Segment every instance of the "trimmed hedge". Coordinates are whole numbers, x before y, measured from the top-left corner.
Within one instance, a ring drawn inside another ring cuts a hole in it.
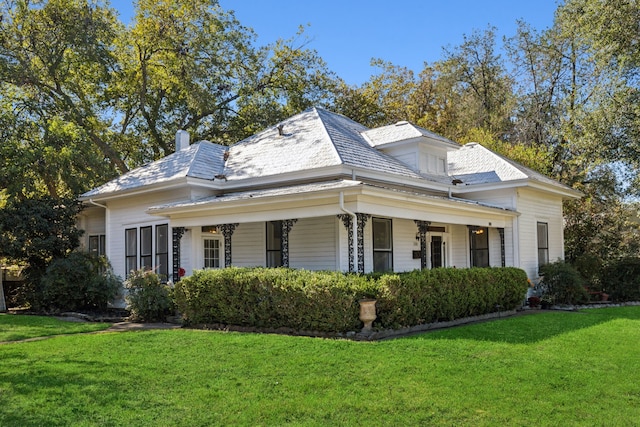
[[[347,275],[337,272],[316,272],[278,268],[231,268],[197,271],[191,276],[183,279],[176,284],[174,296],[178,309],[188,323],[198,324],[215,323],[272,328],[286,327],[301,330],[328,332],[356,330],[360,328],[358,300],[372,293],[373,282],[367,276]]]
[[[378,318],[375,325],[385,329],[394,329],[485,314],[498,311],[515,309],[522,304],[528,285],[526,273],[521,269],[506,267],[508,268],[475,268],[467,269],[441,268],[430,270],[416,270],[412,272],[381,276],[379,280],[380,286],[377,307]]]
[[[527,286],[526,272],[513,268],[490,268],[417,270],[409,273],[376,275],[348,275],[338,272],[313,272],[304,270],[255,268],[225,268],[227,269],[198,271],[176,284],[174,297],[179,310],[188,324],[208,324],[217,323],[268,328],[290,328],[301,331],[342,332],[359,330],[363,325],[359,320],[359,298],[377,298],[377,317],[374,326],[379,329],[396,328],[483,314],[516,308],[523,301]]]

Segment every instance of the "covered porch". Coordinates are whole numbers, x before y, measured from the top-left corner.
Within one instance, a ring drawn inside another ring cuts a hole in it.
[[[188,275],[197,269],[236,266],[279,266],[317,270],[334,270],[363,273],[374,271],[408,271],[422,268],[488,266],[510,266],[514,264],[514,246],[513,225],[517,212],[453,198],[374,186],[355,181],[343,180],[229,194],[191,202],[183,202],[150,208],[148,213],[168,218],[173,232],[173,279],[178,281],[180,268]]]

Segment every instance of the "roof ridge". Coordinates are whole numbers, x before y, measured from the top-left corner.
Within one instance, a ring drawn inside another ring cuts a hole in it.
[[[337,148],[335,143],[328,130],[325,123],[320,114],[318,107],[315,106],[310,109],[316,114],[320,122],[326,136],[330,142],[330,144],[340,164],[345,165],[345,161]],[[327,110],[319,109],[324,112],[328,112]],[[335,114],[334,112],[330,114]]]

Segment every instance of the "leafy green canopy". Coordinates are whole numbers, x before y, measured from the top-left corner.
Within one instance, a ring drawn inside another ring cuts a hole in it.
[[[314,51],[306,49],[301,30],[296,38],[261,47],[255,47],[255,34],[236,20],[232,12],[224,11],[216,1],[204,0],[137,1],[135,17],[129,26],[123,25],[107,2],[100,0],[5,0],[0,3],[0,119],[3,141],[0,156],[0,186],[9,197],[48,194],[54,197],[79,194],[131,168],[173,152],[173,136],[178,128],[190,131],[195,139],[207,139],[221,143],[235,142],[274,122],[311,105],[327,103],[333,78]]]

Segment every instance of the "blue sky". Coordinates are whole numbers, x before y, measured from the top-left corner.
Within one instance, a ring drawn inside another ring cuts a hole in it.
[[[442,58],[442,47],[460,45],[464,34],[470,35],[474,29],[484,30],[490,24],[498,28],[498,37],[515,35],[516,20],[522,19],[538,30],[552,26],[554,13],[557,7],[557,0],[369,0],[220,0],[220,5],[225,9],[233,9],[237,19],[245,26],[253,28],[258,36],[258,45],[270,44],[279,38],[289,38],[295,35],[299,25],[307,26],[304,33],[311,41],[308,47],[317,50],[328,66],[349,84],[363,84],[377,70],[369,65],[372,58],[380,58],[396,65],[405,66],[419,73],[425,61],[430,63]],[[112,0],[111,5],[119,11],[124,22],[128,22],[133,12],[133,0]]]

